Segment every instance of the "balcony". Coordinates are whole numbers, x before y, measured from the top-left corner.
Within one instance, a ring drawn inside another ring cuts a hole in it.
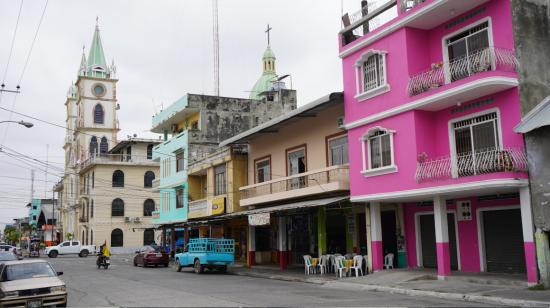
[[[240,205],[245,206],[306,196],[333,192],[349,190],[349,165],[340,165],[312,171],[247,186],[240,188],[241,196]]]
[[[116,164],[118,165],[123,164],[134,165],[138,164],[153,165],[159,165],[151,159],[149,159],[145,156],[132,155],[120,154],[97,154],[90,157],[80,163],[81,170],[87,168],[92,165],[97,164]]]
[[[458,154],[455,161],[449,156],[428,160],[423,160],[417,163],[417,167],[415,175],[415,180],[420,183],[429,181],[444,180],[462,177],[502,172],[527,172],[528,168],[526,156],[524,150],[512,149],[490,149],[474,153],[462,154]]]
[[[342,34],[342,46],[349,44],[377,29],[387,21],[397,17],[397,0],[388,0],[382,1],[372,2],[351,14],[346,13],[342,17],[342,24],[344,28],[340,33]]]
[[[155,220],[161,219],[160,218],[160,213],[157,209],[157,211],[153,211],[152,214],[152,219]]]
[[[432,64],[432,68],[428,70],[410,77],[407,90],[409,96],[415,96],[457,81],[483,72],[492,71],[515,72],[519,65],[518,61],[513,50],[497,48],[485,48],[477,51],[469,55],[450,62],[442,62]]]

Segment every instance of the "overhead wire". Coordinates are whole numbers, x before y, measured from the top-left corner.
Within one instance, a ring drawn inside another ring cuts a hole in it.
[[[13,52],[14,44],[15,46],[15,41],[19,24],[21,14],[24,0],[21,0],[14,30],[12,37],[9,54],[8,53],[8,58],[6,66],[4,72],[2,80],[2,84],[5,84],[6,77],[8,72]]]

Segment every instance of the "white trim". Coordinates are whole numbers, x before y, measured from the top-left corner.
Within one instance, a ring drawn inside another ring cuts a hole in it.
[[[481,87],[499,85],[507,85],[513,87],[518,87],[518,78],[493,76],[475,80],[465,84],[451,88],[447,90],[422,98],[412,102],[395,107],[379,113],[374,114],[352,122],[344,124],[344,128],[348,130],[354,128],[364,125],[386,118],[408,111],[420,108],[441,100],[457,95],[466,93]]]
[[[533,242],[534,228],[533,222],[531,202],[530,189],[529,187],[525,187],[520,189],[520,201],[522,224],[522,229],[524,242]]]
[[[386,27],[375,33],[371,36],[366,38],[355,45],[339,53],[339,57],[343,58],[355,52],[379,39],[396,31],[411,21],[424,14],[438,7],[443,5],[452,0],[441,0],[437,1],[434,1],[430,4],[420,8],[414,12],[393,24]]]
[[[504,178],[506,179],[498,179],[479,181],[464,183],[416,189],[391,192],[354,196],[350,197],[350,202],[361,202],[384,201],[389,202],[389,200],[401,198],[410,198],[434,195],[435,194],[443,194],[480,189],[512,187],[526,187],[529,183],[528,179]]]
[[[391,165],[387,166],[374,169],[362,170],[361,173],[363,176],[368,177],[376,176],[381,175],[398,172],[398,167],[394,165]]]
[[[363,101],[382,94],[390,91],[390,85],[386,83],[382,85],[368,91],[358,94],[354,97],[358,102]],[[361,76],[363,75],[361,71]]]
[[[492,113],[496,113],[497,117],[496,119],[497,127],[496,126],[497,131],[498,145],[499,150],[503,150],[503,143],[501,123],[500,119],[501,119],[500,109],[497,107],[492,108],[473,113],[449,120],[448,125],[448,135],[449,139],[450,153],[452,172],[453,177],[458,178],[457,170],[457,166],[456,143],[455,136],[453,127],[452,127],[454,123],[469,119],[488,114]]]
[[[504,210],[519,209],[521,210],[520,206],[516,205],[509,205],[511,206],[506,206],[480,207],[476,209],[477,229],[478,242],[479,250],[480,272],[486,272],[487,268],[486,263],[485,247],[484,228],[483,221],[482,212]]]
[[[434,210],[430,211],[423,211],[415,213],[415,228],[416,248],[417,254],[416,252],[417,264],[418,267],[423,267],[422,250],[422,243],[420,233],[421,235],[420,223],[419,219],[421,215],[434,215]],[[460,272],[461,268],[460,248],[459,241],[459,235],[457,217],[457,210],[447,210],[447,213],[453,213],[455,229],[456,252],[457,256],[458,269]],[[437,257],[437,250],[436,255]]]

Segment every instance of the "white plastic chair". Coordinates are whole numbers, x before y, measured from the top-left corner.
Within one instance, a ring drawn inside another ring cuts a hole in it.
[[[362,277],[363,275],[362,265],[363,263],[363,258],[361,255],[357,255],[353,257],[353,265],[350,269],[350,273],[353,273],[354,270],[357,278],[358,277],[360,272]]]
[[[304,255],[303,258],[304,258],[305,274],[308,275],[315,272],[315,269],[312,264],[311,260],[311,256],[309,255]]]
[[[336,269],[335,272],[338,278],[343,278],[344,271],[345,272],[347,273],[347,269],[344,265],[344,263],[345,257],[341,256],[339,256],[335,258]]]
[[[393,267],[394,254],[392,253],[388,253],[384,258],[384,263],[383,268],[387,269],[392,268],[393,270],[394,266]]]
[[[363,259],[365,264],[365,272],[363,273],[367,274],[369,273],[368,262],[368,255],[363,255]]]
[[[319,264],[318,262],[317,267],[319,267],[319,270],[320,274],[324,274],[327,273],[328,266],[327,264],[328,260],[328,256],[324,255],[321,255],[319,259]]]

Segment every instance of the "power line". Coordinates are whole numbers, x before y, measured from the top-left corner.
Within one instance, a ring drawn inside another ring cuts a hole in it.
[[[24,0],[21,0],[18,14],[12,38],[10,50],[5,70],[3,75],[2,82],[2,86],[5,82],[5,81],[10,64],[12,55],[13,54],[13,50],[16,37],[20,18]]]
[[[36,41],[38,36],[39,31],[43,21],[48,4],[49,0],[46,0],[37,28],[29,51],[24,65],[23,70],[18,81],[18,85],[20,85],[27,68],[28,64],[30,61],[31,55]]]

